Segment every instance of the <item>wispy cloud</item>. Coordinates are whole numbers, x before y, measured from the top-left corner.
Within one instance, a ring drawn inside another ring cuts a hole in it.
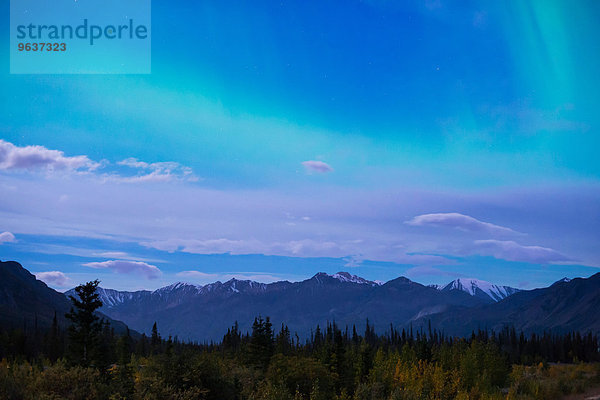
[[[71,279],[61,271],[48,271],[46,272],[40,272],[35,274],[36,278],[50,285],[63,288],[71,284]]]
[[[162,274],[159,268],[153,265],[141,262],[122,260],[109,260],[102,262],[91,262],[83,264],[83,266],[98,269],[107,269],[119,273],[129,274],[133,273],[142,275],[148,279],[158,279]]]
[[[257,240],[234,240],[223,238],[202,240],[196,239],[170,239],[139,243],[143,246],[169,252],[180,251],[195,254],[221,254],[225,253],[238,254],[242,254],[259,253],[265,251],[265,245]]]
[[[347,243],[339,243],[332,241],[326,241],[310,239],[294,240],[283,242],[275,241],[269,242],[265,242],[254,239],[233,240],[224,238],[200,240],[196,239],[170,239],[139,243],[143,246],[160,250],[173,252],[178,251],[195,254],[259,254],[293,256],[347,256],[351,251]]]
[[[356,268],[361,266],[365,258],[361,255],[352,255],[343,259],[347,262],[343,266],[350,268]]]
[[[241,255],[258,254],[293,257],[323,257],[342,258],[347,262],[346,267],[358,267],[363,260],[388,261],[410,265],[447,265],[456,264],[455,260],[436,254],[429,254],[409,253],[393,244],[380,242],[366,243],[362,240],[321,240],[309,238],[285,241],[262,241],[254,239],[242,240],[234,240],[222,238],[205,240],[191,239],[174,239],[141,242],[140,245],[162,251],[179,252],[194,254],[224,254]]]
[[[326,163],[322,161],[312,160],[308,160],[310,161],[306,161],[302,162],[302,164],[305,168],[307,172],[327,173],[333,171],[332,167]]]
[[[478,254],[492,256],[495,258],[510,261],[524,262],[544,264],[551,263],[573,261],[572,259],[564,255],[553,249],[539,246],[526,246],[513,241],[489,240],[476,240],[473,245],[472,251]]]
[[[0,234],[0,244],[5,243],[15,242],[15,235],[10,232],[6,231],[1,233]]]
[[[191,168],[180,164],[176,162],[161,162],[149,163],[132,158],[130,158],[117,162],[117,165],[128,167],[138,171],[137,175],[129,176],[121,176],[111,175],[107,178],[119,182],[133,183],[156,182],[166,182],[175,180],[198,181],[198,177],[194,175]]]
[[[211,279],[215,279],[220,275],[216,274],[206,273],[200,271],[194,270],[185,270],[187,271],[182,271],[177,273],[176,276],[186,278],[197,279],[206,280]]]
[[[101,164],[91,160],[85,155],[66,157],[62,151],[47,149],[46,147],[37,145],[20,147],[0,139],[0,170],[33,170],[37,169],[54,170],[85,171],[91,171],[97,169]]]
[[[243,273],[229,272],[221,273],[217,274],[213,273],[207,273],[195,270],[190,270],[186,271],[181,271],[175,275],[185,279],[189,279],[196,282],[207,283],[212,283],[218,281],[227,281],[231,279],[244,280],[249,280],[264,283],[269,283],[287,280],[294,280],[285,277],[268,273],[258,272],[247,272]]]
[[[509,228],[482,221],[479,220],[470,216],[457,213],[433,213],[416,216],[405,223],[412,226],[429,226],[455,228],[465,231],[478,232],[483,232],[495,234],[512,234],[519,233]]]

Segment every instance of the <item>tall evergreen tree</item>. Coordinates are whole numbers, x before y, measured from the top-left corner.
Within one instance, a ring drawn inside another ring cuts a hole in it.
[[[161,344],[162,341],[157,329],[157,324],[158,323],[154,322],[151,333],[151,339],[150,343],[151,349],[152,354],[156,354],[159,352]]]
[[[254,322],[252,328],[252,333],[248,349],[251,363],[266,370],[274,350],[274,342],[272,326],[269,316],[265,319],[259,316]]]
[[[95,280],[76,287],[77,298],[73,296],[69,296],[72,303],[72,307],[69,313],[64,316],[73,322],[69,328],[69,357],[73,363],[86,367],[92,365],[97,354],[97,348],[102,327],[102,323],[99,317],[94,312],[102,306],[97,289],[99,281]]]

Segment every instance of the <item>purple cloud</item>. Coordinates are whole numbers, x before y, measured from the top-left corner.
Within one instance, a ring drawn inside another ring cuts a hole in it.
[[[333,168],[325,162],[313,160],[308,160],[310,161],[306,161],[302,162],[302,164],[308,172],[326,173],[334,171],[333,170]]]
[[[48,271],[46,272],[42,272],[35,274],[36,278],[46,283],[47,284],[59,287],[66,287],[71,283],[71,279],[66,276],[63,272],[59,271]]]
[[[98,269],[108,269],[118,273],[123,273],[127,274],[132,273],[137,273],[142,275],[149,279],[156,279],[160,277],[162,273],[159,268],[153,265],[142,262],[119,260],[110,260],[102,262],[92,262],[83,264],[83,266]]]
[[[85,170],[90,171],[98,168],[100,164],[92,161],[86,156],[75,156],[71,157],[65,156],[62,151],[55,150],[51,150],[39,145],[20,147],[0,139],[0,170],[17,170],[21,169],[26,170],[38,169],[57,170]]]
[[[48,149],[40,145],[20,147],[0,139],[0,170],[40,170],[53,171],[57,170],[70,171],[89,172],[108,168],[112,166],[108,161],[96,162],[83,155],[70,157],[65,155],[62,151]],[[132,158],[128,158],[115,164],[139,171],[134,175],[111,172],[99,173],[95,175],[105,182],[135,183],[181,181],[195,182],[199,180],[190,167],[185,166],[175,162],[163,162],[149,163]]]
[[[456,228],[464,231],[493,233],[500,234],[513,234],[518,233],[509,228],[481,221],[470,216],[457,213],[433,213],[431,214],[425,214],[417,216],[406,222],[405,223],[412,226],[430,226]]]
[[[573,261],[572,259],[552,249],[538,246],[527,246],[519,244],[513,241],[487,240],[476,240],[473,245],[473,251],[479,254],[493,256],[494,258],[512,261],[535,263],[545,264],[550,263]]]
[[[15,236],[10,232],[7,231],[5,232],[0,233],[0,244],[5,243],[15,242]]]

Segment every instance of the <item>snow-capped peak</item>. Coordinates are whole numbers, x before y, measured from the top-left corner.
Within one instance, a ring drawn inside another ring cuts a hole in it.
[[[429,285],[439,290],[443,290],[447,291],[452,290],[461,290],[473,296],[484,297],[488,297],[495,301],[499,301],[520,290],[513,287],[496,285],[489,282],[473,278],[459,278],[444,286],[440,285]]]
[[[111,307],[122,303],[127,300],[132,298],[133,293],[129,292],[123,292],[111,289],[107,289],[99,287],[97,290],[100,299],[105,306]]]
[[[156,293],[166,293],[185,288],[194,289],[198,292],[202,287],[203,286],[184,282],[177,282],[172,284],[158,289],[153,292]]]
[[[105,307],[113,307],[120,304],[132,299],[136,294],[142,292],[149,293],[151,292],[145,291],[135,292],[121,291],[99,287],[98,286],[97,291],[100,300]],[[67,296],[73,296],[78,298],[78,295],[75,289],[71,289],[63,293]]]
[[[355,275],[353,275],[347,272],[342,271],[331,275],[326,273],[321,272],[316,274],[313,278],[320,282],[321,278],[331,278],[345,283],[349,283],[364,284],[372,286],[379,286],[383,283],[379,282],[370,281]]]
[[[567,283],[571,281],[571,279],[567,277],[565,277],[555,282],[556,283],[566,282]]]

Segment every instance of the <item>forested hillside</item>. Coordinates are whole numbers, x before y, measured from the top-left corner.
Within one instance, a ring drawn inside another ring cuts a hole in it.
[[[454,338],[430,328],[413,331],[390,326],[385,334],[379,336],[368,321],[364,331],[359,332],[353,327],[341,327],[333,323],[315,327],[309,339],[301,340],[284,325],[273,327],[268,317],[256,317],[250,332],[241,332],[235,322],[218,343],[185,343],[174,337],[162,338],[155,323],[149,337],[142,335],[138,340],[127,334],[119,335],[93,312],[99,305],[96,281],[77,288],[78,298],[71,298],[74,310],[67,315],[69,326],[61,326],[56,318],[48,330],[29,329],[5,329],[0,335],[0,399],[64,398],[69,399],[259,399],[270,400],[383,399],[555,399],[569,393],[577,392],[600,381],[599,338],[591,334],[527,335],[508,328],[498,331],[476,331],[466,338]]]

